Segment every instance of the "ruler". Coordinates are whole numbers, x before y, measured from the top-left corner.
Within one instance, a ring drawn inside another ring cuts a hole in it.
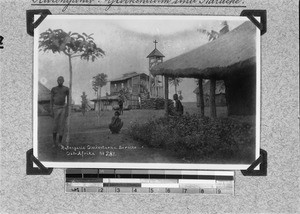
[[[65,193],[91,192],[103,194],[112,193],[117,194],[124,193],[139,194],[137,193],[158,194],[170,194],[174,193],[189,194],[203,194],[234,195],[234,171],[190,171],[168,170],[141,170],[95,169],[67,169],[66,174]]]

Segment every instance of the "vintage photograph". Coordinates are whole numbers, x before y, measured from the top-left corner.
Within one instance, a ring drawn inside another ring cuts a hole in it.
[[[33,118],[34,154],[46,167],[77,168],[199,169],[247,169],[259,156],[260,138],[260,31],[247,17],[213,16],[130,15],[126,16],[112,15],[48,15],[45,19],[34,31],[34,79]]]

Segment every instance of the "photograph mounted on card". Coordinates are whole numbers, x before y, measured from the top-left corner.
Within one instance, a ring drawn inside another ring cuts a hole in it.
[[[260,143],[260,31],[247,17],[233,16],[214,16],[132,15],[128,16],[110,15],[48,15],[34,31],[34,155],[47,167],[70,168],[115,168],[148,169],[222,169],[227,170],[246,169],[259,157]]]

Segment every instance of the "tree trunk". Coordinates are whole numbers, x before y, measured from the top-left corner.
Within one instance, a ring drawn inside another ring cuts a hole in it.
[[[99,96],[98,93],[99,95],[98,88],[96,94],[97,100],[95,104],[95,111],[98,112],[97,106],[98,107],[99,106],[98,103]]]
[[[216,118],[216,111],[215,96],[216,84],[216,80],[214,79],[210,79],[210,114],[212,118]]]
[[[102,87],[98,86],[97,94],[98,106],[98,112],[97,117],[98,121],[97,119],[98,125],[99,127],[100,123],[100,114],[101,108],[100,110],[101,106],[101,102],[100,104],[101,100],[100,102],[101,98],[101,88]]]
[[[165,109],[165,115],[167,118],[169,114],[168,107],[168,96],[169,92],[168,85],[168,78],[166,75],[164,79],[165,89],[165,107],[164,105]]]
[[[200,116],[203,117],[204,117],[204,99],[203,90],[203,86],[202,82],[203,84],[203,79],[201,78],[199,79],[198,79],[199,95],[200,112]]]
[[[71,56],[67,56],[69,57],[69,71],[70,75],[69,86],[69,92],[68,105],[67,109],[68,108],[67,125],[66,141],[66,145],[68,146],[70,142],[70,122],[71,118],[72,102],[72,69]]]

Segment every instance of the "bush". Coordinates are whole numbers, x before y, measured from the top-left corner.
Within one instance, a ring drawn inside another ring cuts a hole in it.
[[[128,133],[133,139],[141,142],[150,147],[159,148],[163,148],[173,152],[180,157],[192,161],[212,159],[211,158],[216,160],[233,159],[238,157],[243,160],[245,157],[251,160],[253,154],[249,153],[255,145],[255,135],[254,129],[250,123],[244,123],[228,118],[220,118],[212,119],[207,117],[201,118],[195,115],[186,114],[180,117],[166,117],[150,120],[143,124],[133,123],[129,129]]]

